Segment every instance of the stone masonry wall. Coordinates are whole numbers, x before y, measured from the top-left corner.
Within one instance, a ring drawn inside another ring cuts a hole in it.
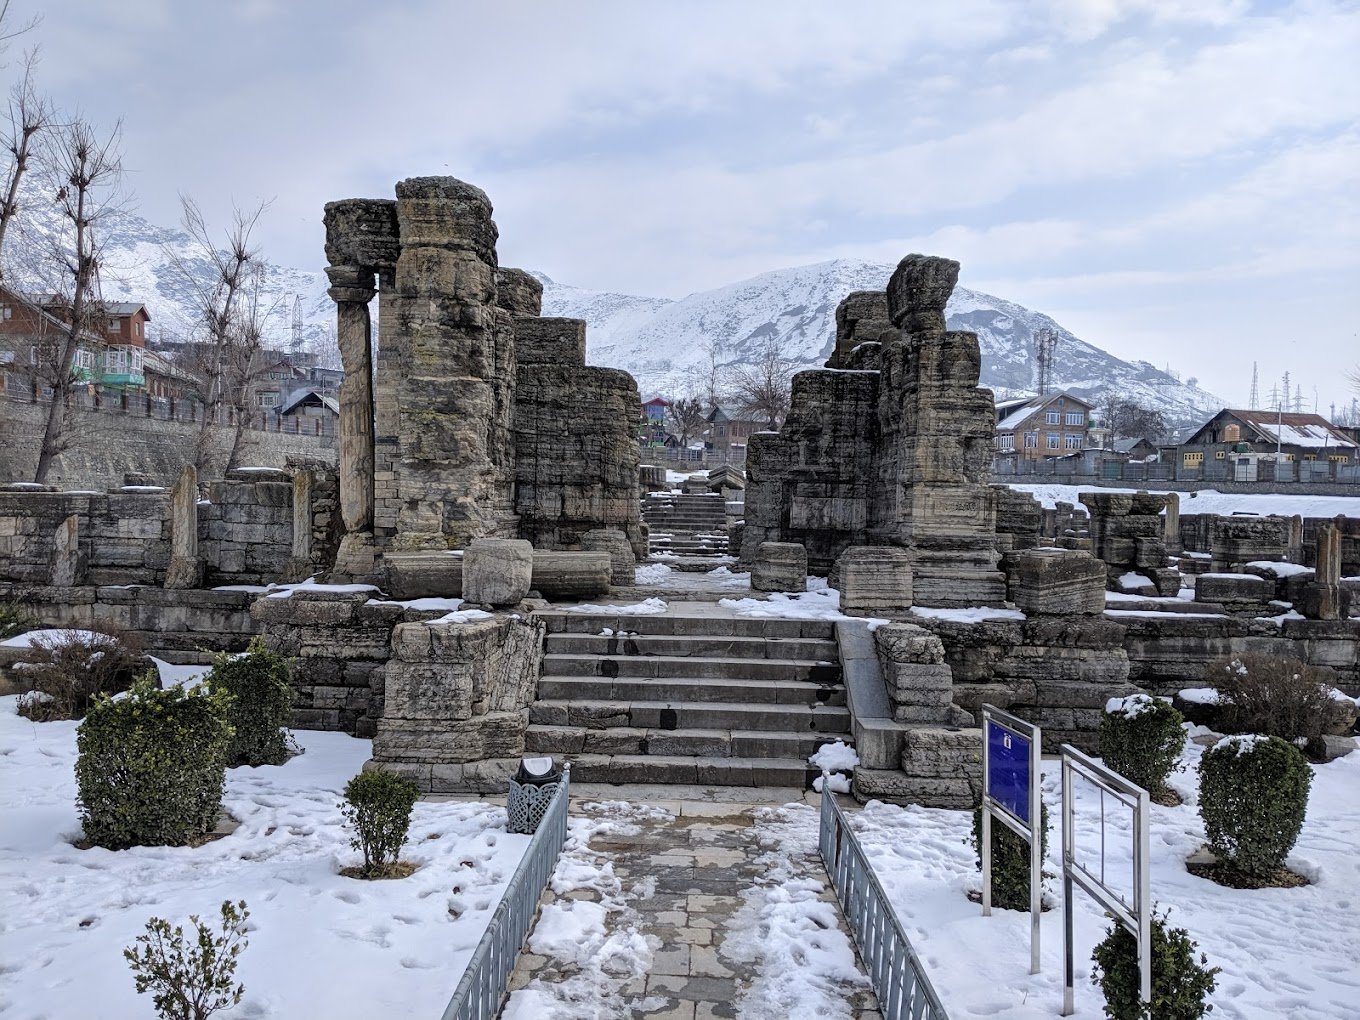
[[[291,479],[248,480],[248,476],[212,482],[207,488],[207,502],[200,501],[198,508],[199,551],[205,562],[205,585],[267,584],[281,579],[287,570],[292,550],[293,532],[293,485]]]
[[[79,562],[75,575],[65,579],[76,584],[156,584],[162,581],[170,555],[170,498],[168,492],[117,492],[104,494],[77,492],[9,492],[0,492],[0,580],[43,585],[53,582],[58,556],[58,532],[70,518],[75,518],[76,556]]]

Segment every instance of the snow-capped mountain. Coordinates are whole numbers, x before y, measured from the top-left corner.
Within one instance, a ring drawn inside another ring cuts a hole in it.
[[[839,260],[779,270],[677,300],[594,291],[568,286],[537,273],[544,286],[543,314],[586,319],[590,363],[629,370],[645,393],[681,394],[705,373],[709,345],[715,345],[720,366],[753,361],[773,338],[800,367],[820,367],[834,345],[836,305],[850,290],[883,289],[894,267],[857,260]],[[982,350],[982,384],[994,388],[999,399],[1034,387],[1033,336],[1042,327],[1052,328],[1058,336],[1054,373],[1055,385],[1096,401],[1111,389],[1136,402],[1162,409],[1174,425],[1197,422],[1224,405],[1220,399],[1144,362],[1128,363],[1071,334],[1046,315],[980,292],[956,287],[946,313],[950,327],[977,332]],[[113,213],[105,224],[102,288],[105,299],[143,301],[151,311],[151,342],[189,337],[195,330],[194,287],[185,277],[185,267],[200,280],[211,278],[211,271],[184,230],[156,226],[133,212]],[[296,269],[265,261],[261,265],[261,303],[268,310],[267,333],[270,346],[291,347],[294,305],[300,305],[302,345],[325,354],[334,328],[334,306],[326,294],[327,280],[321,269]],[[8,244],[12,278],[35,289],[48,289],[24,256],[46,248],[57,227],[55,212],[35,194],[27,197],[18,235]]]
[[[675,301],[596,292],[563,285],[544,276],[544,314],[587,319],[590,362],[630,370],[645,392],[682,393],[704,374],[710,343],[717,345],[719,364],[741,363],[757,357],[771,339],[781,341],[784,350],[803,367],[820,367],[834,346],[836,305],[852,290],[884,289],[894,267],[856,260],[838,260],[775,271]],[[1096,401],[1112,390],[1135,402],[1162,409],[1173,424],[1198,421],[1225,405],[1214,394],[1186,384],[1145,362],[1128,363],[1077,337],[1046,315],[988,294],[957,287],[946,309],[948,326],[978,333],[982,356],[982,384],[993,388],[1000,398],[1034,389],[1033,337],[1044,326],[1057,332],[1053,386]]]

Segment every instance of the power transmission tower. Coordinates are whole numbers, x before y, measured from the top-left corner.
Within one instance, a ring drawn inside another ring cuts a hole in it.
[[[292,312],[291,341],[292,353],[299,354],[303,351],[303,321],[300,295],[295,294]]]
[[[1037,395],[1041,397],[1047,393],[1051,380],[1058,337],[1056,331],[1048,327],[1043,327],[1035,333],[1033,342],[1035,360],[1037,371]]]
[[[1259,386],[1258,367],[1256,362],[1253,362],[1253,370],[1248,408],[1254,410],[1259,409]]]
[[[1301,388],[1301,384],[1296,384],[1295,391],[1295,395],[1293,403],[1293,409],[1295,413],[1303,413],[1303,400]]]

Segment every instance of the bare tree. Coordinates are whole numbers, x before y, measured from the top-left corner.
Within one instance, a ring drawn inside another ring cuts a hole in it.
[[[1345,372],[1345,377],[1353,392],[1360,397],[1360,363],[1358,363],[1349,370]]]
[[[239,407],[244,398],[236,384],[254,356],[249,344],[259,342],[258,321],[245,322],[258,315],[258,307],[247,292],[260,254],[252,245],[251,235],[266,206],[263,202],[250,211],[235,209],[224,248],[216,247],[202,212],[192,198],[181,195],[182,227],[193,241],[191,256],[166,248],[173,265],[191,291],[202,337],[198,367],[204,383],[201,395],[204,405],[203,419],[195,445],[194,464],[201,473],[206,467],[212,448],[212,429],[222,409]],[[239,448],[239,433],[233,443],[233,453]]]
[[[680,397],[671,404],[668,411],[668,427],[679,439],[682,449],[687,448],[690,439],[700,434],[707,423],[703,401],[697,397]]]
[[[72,366],[83,343],[90,343],[102,306],[99,296],[99,268],[103,250],[102,227],[107,216],[116,209],[122,170],[120,150],[121,122],[102,141],[92,126],[79,118],[45,133],[41,149],[45,173],[49,174],[62,228],[51,241],[51,264],[56,268],[63,325],[52,348],[50,363],[53,393],[33,481],[43,483],[57,454],[64,448],[66,416],[75,379]],[[103,346],[96,340],[91,346]]]
[[[8,122],[0,141],[8,156],[8,165],[0,182],[3,190],[0,194],[0,280],[4,279],[5,243],[11,224],[19,210],[19,194],[22,181],[30,167],[37,137],[52,122],[52,110],[46,99],[37,94],[33,81],[34,54],[30,54],[26,60],[23,77],[11,90],[8,111]]]
[[[254,383],[267,372],[268,366],[265,356],[263,323],[272,309],[262,307],[263,268],[257,263],[252,266],[249,280],[239,295],[231,329],[232,333],[225,359],[224,394],[234,412],[234,427],[232,443],[225,470],[237,467],[243,433],[252,412],[250,397]]]
[[[704,391],[703,396],[707,406],[706,411],[711,412],[720,406],[723,398],[723,367],[720,361],[722,346],[718,340],[710,340],[704,347],[705,356],[703,385]]]
[[[787,349],[787,344],[779,339],[770,339],[754,362],[736,367],[731,376],[731,397],[738,410],[751,419],[764,422],[769,429],[778,429],[788,411],[795,364]]]
[[[41,21],[41,16],[37,15],[22,23],[16,23],[11,12],[12,0],[0,0],[0,56],[4,53],[10,41],[36,28]]]
[[[1111,445],[1118,439],[1143,439],[1150,443],[1155,444],[1163,440],[1169,431],[1169,425],[1164,415],[1158,410],[1145,407],[1111,392],[1102,407],[1102,413],[1108,430]]]

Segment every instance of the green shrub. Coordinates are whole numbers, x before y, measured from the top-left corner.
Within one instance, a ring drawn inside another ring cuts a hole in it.
[[[234,657],[224,653],[217,656],[206,681],[212,691],[226,695],[228,702],[228,719],[233,731],[227,754],[227,767],[243,765],[283,764],[293,752],[285,728],[290,720],[293,691],[289,681],[289,665],[285,658],[267,649],[260,639],[255,638],[244,655]]]
[[[1297,747],[1275,736],[1229,736],[1204,753],[1199,767],[1200,809],[1210,850],[1236,875],[1251,884],[1263,884],[1276,875],[1296,841],[1305,818],[1313,771]]]
[[[342,805],[346,819],[356,831],[350,845],[364,854],[361,874],[365,877],[381,877],[390,873],[397,863],[409,829],[411,812],[420,793],[414,782],[389,770],[374,767],[351,778],[345,789],[346,804]]]
[[[37,628],[41,623],[28,611],[26,603],[20,598],[12,595],[0,601],[0,640],[4,640]]]
[[[191,915],[190,920],[196,930],[194,939],[186,943],[182,926],[171,927],[167,921],[153,916],[147,923],[146,930],[123,954],[134,974],[137,993],[154,992],[154,1005],[161,1020],[206,1020],[213,1012],[239,1004],[244,994],[244,986],[238,983],[233,988],[237,960],[247,944],[246,923],[250,915],[244,900],[235,905],[226,900],[221,906],[222,931],[218,933],[202,923],[197,915]]]
[[[1209,668],[1208,680],[1219,689],[1218,726],[1226,733],[1271,735],[1299,744],[1318,741],[1323,734],[1344,731],[1344,722],[1353,712],[1353,706],[1334,699],[1331,690],[1335,675],[1331,670],[1282,657],[1259,654],[1245,654],[1221,658]]]
[[[1186,740],[1182,714],[1166,701],[1140,694],[1111,702],[1102,719],[1100,734],[1100,750],[1105,765],[1145,789],[1155,798],[1165,798],[1169,792],[1166,785],[1167,778],[1176,765]]]
[[[160,691],[151,672],[138,679],[124,697],[96,701],[78,730],[76,775],[81,818],[88,841],[114,850],[135,845],[183,845],[210,832],[218,821],[224,784],[225,754],[230,732],[224,699],[201,687],[186,691],[177,685]]]
[[[127,636],[111,629],[63,629],[33,639],[33,644],[12,670],[24,692],[19,701],[18,713],[35,721],[83,718],[96,697],[120,692],[128,688],[146,662],[138,645]]]
[[[1002,822],[993,817],[991,826],[992,850],[992,905],[999,908],[1026,911],[1030,910],[1030,845]],[[976,866],[981,870],[981,807],[974,809],[971,843],[975,856]],[[1049,813],[1046,804],[1041,803],[1041,856],[1046,856],[1048,845]]]
[[[1202,953],[1196,962],[1195,951],[1198,947],[1184,929],[1166,927],[1167,914],[1157,915],[1154,910],[1151,926],[1152,1001],[1150,1009],[1140,1001],[1140,978],[1136,938],[1117,922],[1094,951],[1092,979],[1101,989],[1105,998],[1104,1014],[1111,1020],[1198,1020],[1213,1009],[1206,1000],[1216,987],[1216,975],[1222,968],[1206,966],[1208,958]]]

